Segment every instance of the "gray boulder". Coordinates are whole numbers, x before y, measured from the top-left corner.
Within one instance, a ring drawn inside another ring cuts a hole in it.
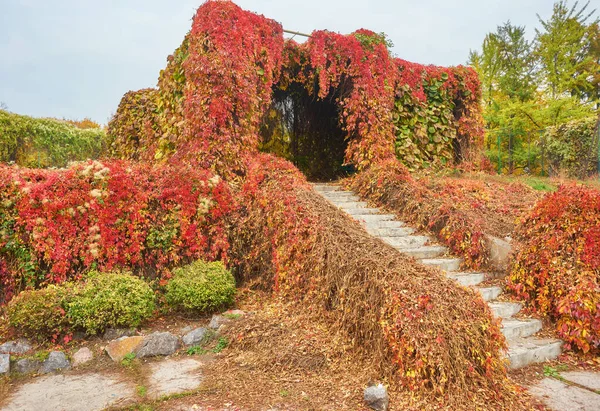
[[[105,331],[103,338],[104,340],[108,340],[110,341],[118,339],[122,337],[130,337],[135,335],[136,333],[136,329],[134,328],[110,328]]]
[[[93,355],[92,351],[88,348],[87,347],[83,347],[78,350],[78,351],[74,353],[72,357],[73,361],[73,366],[76,367],[84,364],[92,360],[93,359]]]
[[[21,359],[16,362],[14,368],[14,372],[22,374],[29,374],[38,372],[42,364],[42,362],[36,359],[32,359],[24,358],[26,359]]]
[[[178,337],[168,332],[155,332],[145,337],[141,347],[137,352],[137,357],[141,358],[155,356],[166,356],[175,353],[180,346],[180,342]]]
[[[232,321],[231,320],[231,319],[226,317],[222,315],[213,315],[210,322],[208,327],[214,330],[217,330],[222,326]]]
[[[8,354],[0,354],[0,375],[7,374],[10,372],[10,355]]]
[[[53,372],[61,370],[65,370],[70,368],[70,363],[66,356],[64,352],[54,351],[49,354],[48,358],[44,361],[40,369],[40,373],[44,374]]]
[[[364,391],[364,400],[367,405],[374,410],[379,411],[387,411],[389,403],[389,399],[387,389],[381,384],[371,386],[367,387]]]
[[[189,346],[198,345],[205,342],[210,338],[211,332],[209,329],[202,327],[193,330],[189,332],[183,336],[183,342],[185,346]]]
[[[0,353],[11,354],[16,354],[18,355],[23,354],[31,350],[32,348],[31,344],[26,339],[20,339],[15,341],[10,341],[0,345]]]

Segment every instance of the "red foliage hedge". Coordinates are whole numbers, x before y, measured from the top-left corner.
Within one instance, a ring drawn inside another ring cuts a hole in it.
[[[556,328],[559,336],[566,341],[566,348],[578,349],[584,352],[598,352],[600,348],[600,191],[578,186],[562,186],[557,192],[549,194],[541,200],[523,222],[518,232],[519,247],[509,279],[509,285],[513,292],[520,298],[526,299],[537,312],[549,316],[556,321]]]
[[[228,247],[226,225],[226,217],[233,207],[233,200],[227,184],[209,172],[186,167],[155,166],[117,161],[105,162],[93,161],[58,170],[37,170],[0,166],[0,290],[5,300],[25,286],[35,286],[48,283],[58,283],[77,277],[84,270],[94,267],[104,270],[126,266],[140,274],[154,277],[168,274],[167,269],[182,261],[201,258],[207,259],[226,258]]]
[[[268,155],[254,157],[249,165],[247,178],[240,192],[240,207],[233,234],[230,253],[238,268],[237,275],[248,284],[259,284],[301,304],[304,309],[320,313],[333,321],[336,327],[349,335],[357,349],[366,354],[378,367],[408,388],[426,395],[414,397],[418,401],[427,398],[426,403],[462,408],[493,402],[500,410],[512,401],[513,396],[506,378],[502,353],[504,339],[485,302],[472,289],[461,287],[437,270],[423,267],[367,234],[362,228],[310,189],[297,169],[287,162]]]

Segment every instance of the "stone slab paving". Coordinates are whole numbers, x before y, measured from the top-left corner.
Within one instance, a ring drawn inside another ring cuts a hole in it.
[[[568,384],[553,378],[546,378],[529,388],[530,393],[539,399],[549,408],[554,411],[596,411],[600,410],[600,395],[592,391]]]
[[[135,403],[139,398],[136,394],[136,384],[122,377],[98,373],[87,373],[78,375],[60,374],[35,378],[15,389],[0,409],[2,411],[99,411],[112,406],[125,406]],[[144,365],[149,371],[148,376],[148,397],[154,399],[168,395],[181,393],[193,390],[199,387],[202,382],[202,366],[207,362],[189,358],[183,359],[168,359]]]
[[[5,406],[0,409],[4,411],[98,411],[111,406],[131,404],[136,398],[134,384],[109,375],[97,374],[84,374],[82,375],[55,375],[38,378],[20,387],[10,397]]]
[[[181,393],[193,390],[199,387],[202,382],[202,376],[201,369],[203,362],[190,358],[181,360],[167,360],[154,363],[149,365],[151,372],[149,379],[148,395],[152,398],[159,398],[168,395]]]
[[[585,387],[591,390],[600,391],[600,373],[596,372],[586,371],[571,371],[567,372],[561,372],[560,375],[567,380]]]

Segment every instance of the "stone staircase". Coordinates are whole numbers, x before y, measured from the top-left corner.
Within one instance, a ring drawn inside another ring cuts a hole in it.
[[[395,215],[382,213],[379,209],[370,207],[352,192],[343,190],[336,184],[314,184],[312,188],[334,205],[361,223],[368,233],[380,239],[395,248],[400,252],[415,258],[425,265],[436,267],[446,272],[446,275],[464,286],[470,286],[480,292],[484,300],[487,301],[494,315],[502,319],[502,331],[507,340],[509,348],[507,354],[511,369],[517,369],[532,364],[554,359],[561,353],[561,340],[536,337],[535,334],[543,328],[539,319],[517,319],[513,317],[522,309],[522,303],[496,301],[503,291],[499,286],[485,287],[479,286],[486,278],[485,273],[461,272],[462,259],[448,255],[448,249],[435,243],[433,239],[427,236],[414,234],[416,230],[397,220]]]

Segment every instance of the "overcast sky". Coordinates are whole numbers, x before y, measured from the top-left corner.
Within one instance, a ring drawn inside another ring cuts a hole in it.
[[[180,43],[191,25],[191,18],[203,0],[0,0],[0,100],[13,112],[37,116],[48,116],[78,119],[88,117],[105,124],[118,105],[121,96],[129,90],[155,86],[159,72],[166,65],[166,58]],[[551,15],[553,0],[315,0],[237,0],[237,4],[246,9],[263,14],[282,23],[284,28],[304,32],[322,28],[347,34],[359,28],[367,28],[377,32],[385,32],[394,43],[394,53],[404,59],[421,63],[443,65],[465,64],[470,49],[478,49],[486,33],[495,30],[496,26],[510,19],[514,24],[526,25],[531,37],[537,24],[536,12],[545,18]],[[592,6],[600,7],[600,0],[592,0]]]

